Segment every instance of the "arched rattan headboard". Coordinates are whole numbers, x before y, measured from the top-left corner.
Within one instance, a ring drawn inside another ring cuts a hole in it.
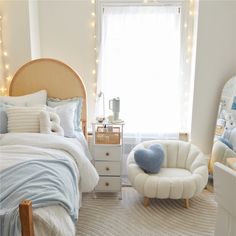
[[[19,96],[28,94],[36,92],[43,89],[47,90],[48,96],[49,97],[64,99],[75,97],[83,97],[83,106],[81,118],[82,126],[85,136],[87,136],[87,113],[86,90],[83,82],[80,77],[72,68],[60,61],[54,59],[44,58],[32,60],[21,67],[15,74],[12,80],[9,91],[9,96]]]

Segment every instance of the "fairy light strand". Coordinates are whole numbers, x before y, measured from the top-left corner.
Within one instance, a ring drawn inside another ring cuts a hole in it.
[[[8,93],[9,86],[11,82],[12,78],[11,74],[10,73],[10,66],[8,62],[9,60],[9,54],[5,48],[4,49],[3,36],[3,21],[2,23],[3,18],[4,17],[0,16],[0,46],[1,64],[1,80],[0,95],[7,95]]]

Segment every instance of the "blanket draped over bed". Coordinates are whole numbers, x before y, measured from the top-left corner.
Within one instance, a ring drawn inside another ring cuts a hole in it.
[[[78,217],[79,194],[78,187],[78,178],[75,164],[71,161],[65,158],[62,158],[57,160],[33,160],[19,163],[19,164],[12,166],[0,172],[1,185],[0,200],[2,206],[0,210],[1,233],[0,235],[9,235],[16,236],[20,235],[20,231],[18,213],[18,206],[21,201],[25,199],[30,199],[33,204],[33,208],[42,207],[59,204],[65,208],[73,220],[76,221]]]
[[[86,156],[84,151],[78,143],[76,144],[63,137],[45,134],[14,134],[9,133],[0,136],[0,171],[1,185],[0,194],[1,224],[4,219],[4,230],[11,232],[17,232],[19,228],[18,215],[17,207],[21,200],[25,199],[32,200],[33,208],[58,204],[63,207],[74,220],[77,218],[79,201],[77,198],[78,194],[78,185],[80,192],[91,192],[98,182],[99,177],[93,165]],[[18,235],[13,233],[5,234],[1,233],[1,235]]]

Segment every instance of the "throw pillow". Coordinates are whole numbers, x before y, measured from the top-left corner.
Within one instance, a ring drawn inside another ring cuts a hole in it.
[[[164,160],[164,151],[163,147],[159,144],[153,144],[148,147],[149,148],[140,149],[136,150],[134,154],[134,158],[139,167],[148,173],[158,173]]]
[[[44,108],[45,110],[45,106],[29,107],[17,107],[11,106],[13,107],[7,107],[6,111],[8,119],[8,123],[7,128],[8,128],[8,132],[13,133],[11,132],[30,133],[39,133],[40,131],[40,126],[39,117],[40,113]]]
[[[47,111],[54,112],[59,116],[60,120],[60,126],[63,128],[65,137],[73,138],[75,137],[74,130],[74,119],[76,107],[76,104],[74,103],[68,103],[66,104],[57,106],[53,108],[51,107],[47,107]]]
[[[40,133],[53,134],[57,135],[64,136],[64,131],[60,125],[60,119],[58,115],[56,113],[44,111],[41,111],[40,116]]]
[[[0,96],[0,103],[4,103],[8,105],[21,106],[31,106],[42,105],[46,105],[47,95],[47,94],[46,90],[42,90],[35,93],[30,94],[22,96]]]
[[[64,105],[70,103],[75,103],[76,105],[76,109],[74,119],[74,127],[76,131],[81,131],[80,125],[81,115],[82,110],[83,98],[81,97],[74,97],[74,98],[62,100],[57,98],[49,98],[47,101],[48,106],[53,108],[59,105]]]
[[[0,104],[0,134],[2,134],[7,133],[7,120],[6,105],[4,104]]]

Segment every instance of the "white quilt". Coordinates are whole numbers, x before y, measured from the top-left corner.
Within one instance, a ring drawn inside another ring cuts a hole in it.
[[[23,161],[35,159],[55,159],[61,156],[67,157],[74,160],[76,163],[78,168],[79,182],[79,186],[80,192],[87,192],[92,191],[97,184],[99,178],[96,170],[87,157],[82,146],[79,142],[71,142],[70,139],[55,135],[30,133],[8,133],[0,136],[0,171],[11,166]],[[75,235],[75,230],[69,215],[67,213],[61,206],[51,206],[34,210],[34,224],[36,236],[39,235],[58,235],[56,236]]]

